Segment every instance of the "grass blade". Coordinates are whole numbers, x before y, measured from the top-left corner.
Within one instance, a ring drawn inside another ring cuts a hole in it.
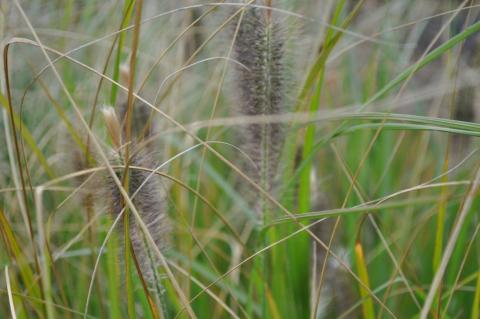
[[[362,245],[358,239],[355,245],[355,253],[357,269],[359,277],[364,285],[370,289],[369,277],[366,263],[363,251]],[[365,290],[364,286],[360,285],[359,287],[360,293],[363,299],[362,307],[363,317],[366,319],[374,319],[375,317],[373,305],[373,302],[371,298],[369,293]]]

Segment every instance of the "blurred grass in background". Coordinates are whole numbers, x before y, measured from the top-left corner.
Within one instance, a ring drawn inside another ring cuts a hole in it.
[[[480,318],[480,251],[477,179],[479,125],[475,123],[479,109],[478,79],[480,26],[478,1],[375,1],[271,1],[275,17],[282,22],[287,54],[288,113],[278,119],[285,124],[287,135],[280,163],[279,186],[272,196],[279,202],[271,205],[275,218],[262,227],[258,225],[252,203],[252,185],[233,168],[248,162],[239,142],[239,126],[255,119],[238,118],[233,56],[229,56],[236,20],[230,17],[242,7],[194,1],[1,1],[0,33],[9,82],[3,73],[0,103],[2,107],[0,155],[0,267],[0,318],[158,318],[195,317],[202,318]],[[84,191],[75,181],[71,152],[81,146],[85,132],[69,98],[31,32],[35,31],[68,91],[106,153],[112,146],[99,110],[103,104],[119,105],[128,95],[111,81],[121,82],[121,68],[136,53],[135,92],[186,127],[191,136],[156,111],[153,116],[159,128],[154,155],[159,164],[172,159],[160,172],[167,198],[168,213],[173,223],[173,240],[165,254],[178,287],[163,269],[161,300],[150,301],[131,260],[122,261],[116,232],[102,247],[113,222],[105,207],[80,200]],[[251,241],[255,233],[266,238],[260,247]],[[135,26],[135,18],[141,5],[143,23]],[[206,142],[222,158],[194,139],[193,135]],[[269,201],[265,195],[254,190],[254,199]],[[138,50],[132,44],[136,32],[139,37]],[[258,5],[270,5],[268,1],[253,1]]]

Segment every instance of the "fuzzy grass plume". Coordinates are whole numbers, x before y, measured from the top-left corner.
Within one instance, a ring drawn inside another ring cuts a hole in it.
[[[240,97],[238,109],[239,113],[250,116],[273,115],[282,113],[285,107],[284,62],[284,42],[279,25],[268,12],[253,8],[247,8],[241,20],[235,43],[235,59],[245,66],[236,68],[236,84]],[[251,174],[255,181],[269,192],[273,187],[277,168],[277,164],[284,137],[282,126],[277,123],[269,123],[265,124],[251,124],[247,126],[243,136],[245,150],[257,166],[257,170]]]
[[[165,195],[158,177],[152,173],[156,166],[150,152],[138,147],[139,134],[143,133],[143,128],[138,125],[137,117],[134,117],[134,136],[131,143],[132,152],[129,160],[128,179],[128,193],[154,241],[156,246],[162,251],[168,246],[170,230],[170,225],[164,204]],[[134,253],[144,278],[153,287],[157,287],[159,283],[155,270],[160,266],[160,262],[153,251],[148,245],[145,237],[136,219],[131,215],[128,219],[129,223],[129,235]],[[111,157],[111,163],[120,179],[123,180],[126,166],[122,144],[117,142],[123,140],[124,133],[121,129],[120,121],[112,108],[107,108],[104,113],[108,130],[116,150]],[[105,177],[105,196],[108,200],[108,206],[110,211],[115,218],[124,211],[124,202],[123,197],[110,175]],[[120,220],[119,230],[123,229],[122,218]],[[123,237],[123,232],[119,232]]]
[[[247,7],[238,20],[234,45],[235,59],[243,66],[236,68],[235,78],[236,90],[239,96],[238,113],[248,116],[269,116],[283,113],[285,106],[284,64],[284,42],[279,25],[271,14],[271,10],[262,10]],[[245,169],[256,183],[268,192],[274,192],[280,152],[284,139],[284,134],[282,125],[278,123],[267,123],[257,124],[249,123],[241,135],[243,140],[243,148],[255,165],[255,169],[250,171],[251,165],[246,166]],[[271,307],[267,307],[266,293],[269,289],[278,291],[275,279],[267,274],[266,268],[275,263],[273,255],[266,255],[258,259],[253,266],[253,272],[270,279],[259,283],[250,297],[256,299],[258,303],[263,305],[263,317],[274,317],[276,310]],[[254,206],[260,224],[266,225],[273,216],[270,208],[270,204],[255,194],[251,194],[251,202]],[[262,234],[258,232],[251,237],[257,249],[268,244],[272,238],[270,233]]]

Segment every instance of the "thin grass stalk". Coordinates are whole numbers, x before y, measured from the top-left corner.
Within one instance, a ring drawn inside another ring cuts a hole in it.
[[[123,174],[123,178],[122,182],[124,189],[129,189],[129,176],[130,154],[129,155],[131,136],[131,115],[133,111],[133,105],[134,101],[133,96],[133,92],[135,73],[136,59],[136,55],[138,47],[138,42],[140,30],[140,22],[142,11],[143,0],[140,0],[136,7],[135,27],[132,42],[132,52],[130,60],[130,74],[128,86],[128,97],[125,128],[126,126],[125,141],[126,143],[124,156],[125,168]],[[125,213],[123,214],[124,236],[124,243],[125,269],[128,313],[130,318],[136,318],[136,313],[134,305],[133,283],[130,270],[131,264],[131,243],[129,227],[129,210],[126,206],[122,197],[121,200],[121,206],[125,208]],[[117,87],[113,85],[112,90],[113,101],[115,102],[116,92]],[[117,58],[117,75],[118,77],[119,57],[121,50],[119,45],[119,48]],[[140,272],[138,276],[143,276]],[[121,33],[121,37],[125,34]]]
[[[475,287],[475,292],[474,297],[472,302],[472,306],[471,319],[475,319],[480,317],[480,271],[477,271],[477,279]]]
[[[125,32],[121,32],[118,38],[117,52],[115,57],[114,70],[112,79],[118,82],[119,77],[120,73],[120,67],[122,56],[122,51],[126,37]],[[120,28],[121,30],[125,29],[128,25],[135,6],[136,0],[130,0],[126,3],[125,1],[123,19]],[[112,88],[110,98],[110,105],[116,105],[116,100],[118,88],[116,85],[112,85]]]
[[[10,310],[10,312],[12,319],[17,319],[15,308],[15,305],[13,299],[11,284],[11,280],[10,279],[8,265],[6,265],[4,269],[5,275],[5,279],[7,288],[7,292]]]
[[[436,229],[434,252],[433,262],[432,267],[434,273],[437,269],[441,260],[443,248],[443,238],[445,225],[446,205],[447,207],[446,195],[447,187],[441,187],[440,201],[438,207],[438,211]],[[448,159],[449,155],[450,143],[447,143],[443,168],[444,172],[448,170],[449,161]],[[443,184],[448,182],[448,175],[444,175],[442,179]]]
[[[108,297],[110,306],[109,308],[110,312],[109,314],[111,318],[120,318],[121,314],[121,300],[117,283],[117,279],[119,278],[119,273],[117,257],[116,253],[118,249],[118,245],[116,243],[116,237],[115,233],[112,233],[112,238],[108,242],[107,250],[108,252],[106,256],[107,260],[108,291]]]
[[[7,104],[10,117],[10,124],[15,148],[15,152],[17,164],[22,190],[23,207],[25,207],[28,224],[28,232],[32,247],[33,257],[35,265],[35,269],[38,274],[41,274],[41,269],[36,246],[35,243],[35,237],[33,231],[32,222],[30,216],[27,191],[22,165],[19,143],[16,131],[16,123],[14,115],[10,85],[9,73],[8,52],[9,45],[4,47],[3,56],[5,86],[7,94]],[[45,298],[44,294],[44,288],[40,281],[40,294],[41,298]],[[45,315],[48,312],[47,307],[43,308]],[[33,190],[30,184],[30,191]]]
[[[20,184],[18,180],[18,175],[15,164],[14,160],[13,147],[11,141],[10,131],[9,123],[6,110],[2,110],[2,115],[4,122],[4,130],[5,134],[6,146],[8,154],[9,163],[11,168],[12,179],[16,189],[15,193],[17,200],[19,204],[19,208],[25,227],[26,232],[29,232],[27,211],[23,201],[20,189],[21,189]]]
[[[53,319],[56,317],[55,312],[53,306],[53,291],[51,285],[51,277],[50,260],[49,255],[47,252],[47,243],[44,231],[43,204],[43,187],[37,187],[35,190],[35,195],[36,217],[38,233],[38,243],[42,259],[42,264],[41,271],[40,275],[42,284],[43,291],[43,295],[45,299],[46,314],[47,318],[51,318]]]

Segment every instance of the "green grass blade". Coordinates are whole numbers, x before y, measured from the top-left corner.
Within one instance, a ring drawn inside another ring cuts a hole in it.
[[[367,267],[361,243],[358,240],[355,245],[355,250],[356,264],[359,277],[364,285],[370,289],[370,285]],[[362,307],[362,311],[364,319],[374,319],[375,317],[373,303],[372,299],[370,295],[363,285],[359,285],[360,294],[363,299]]]
[[[126,32],[122,32],[119,37],[114,66],[113,75],[112,79],[118,83],[120,72],[120,68],[122,57],[122,52],[126,36]],[[135,5],[136,0],[130,0],[127,2],[125,2],[124,9],[124,13],[123,18],[120,29],[126,28],[129,24]],[[116,106],[116,100],[118,89],[117,85],[112,85],[112,88],[110,98],[110,103],[112,106]]]
[[[480,272],[477,272],[477,278],[475,291],[475,295],[473,300],[472,311],[471,319],[475,319],[480,318]]]

